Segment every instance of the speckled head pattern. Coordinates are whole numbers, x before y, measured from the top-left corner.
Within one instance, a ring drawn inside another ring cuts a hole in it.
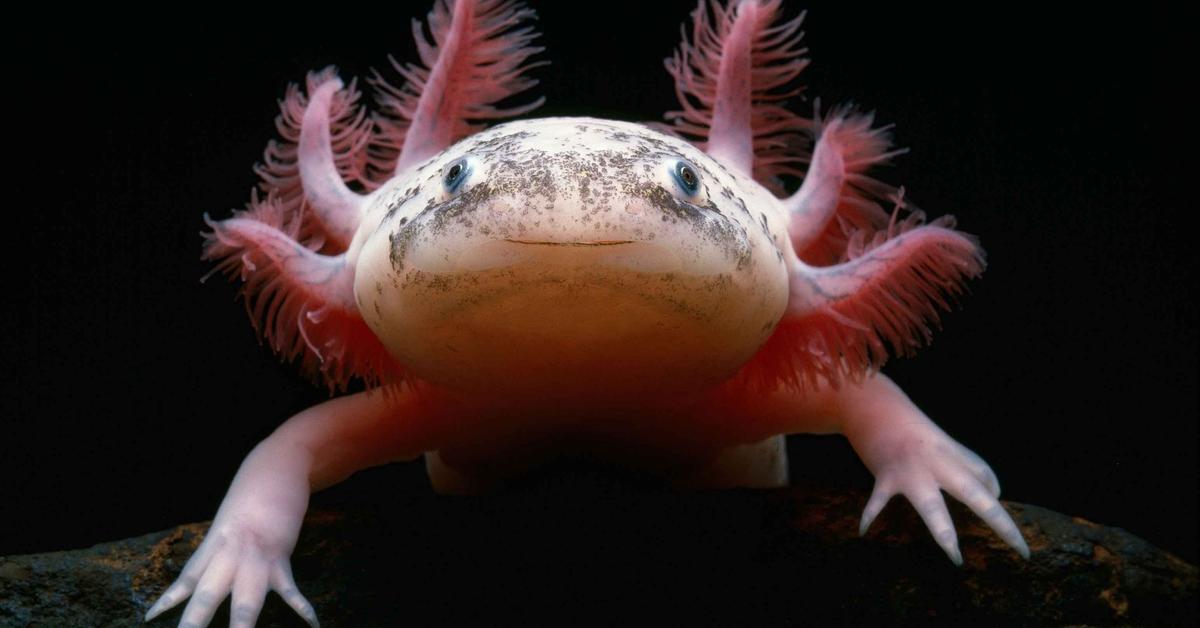
[[[786,306],[788,278],[783,252],[787,246],[782,210],[771,194],[752,180],[730,171],[688,143],[637,124],[584,118],[549,118],[506,123],[461,141],[381,189],[354,242],[362,247],[356,272],[357,300],[368,324],[402,362],[428,378],[462,383],[451,358],[470,351],[474,374],[492,346],[506,345],[508,355],[541,352],[548,346],[576,347],[551,370],[621,366],[619,379],[646,380],[650,368],[679,377],[727,378],[766,338]]]

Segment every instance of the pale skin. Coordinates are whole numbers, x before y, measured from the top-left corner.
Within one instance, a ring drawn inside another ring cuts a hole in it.
[[[890,352],[908,354],[925,341],[947,297],[984,269],[982,249],[944,217],[926,225],[918,212],[904,213],[903,194],[863,174],[896,152],[869,117],[838,109],[816,122],[776,107],[772,90],[802,69],[797,20],[778,22],[778,0],[749,1],[697,17],[697,32],[724,32],[684,44],[667,69],[677,78],[684,108],[668,134],[630,123],[584,118],[549,118],[508,123],[479,132],[466,121],[527,111],[495,111],[489,105],[531,86],[518,67],[533,51],[530,32],[513,28],[533,12],[504,0],[460,0],[437,16],[440,46],[423,44],[424,73],[405,70],[409,89],[380,88],[393,122],[364,123],[354,108],[356,94],[329,70],[310,75],[306,98],[293,93],[283,106],[297,141],[268,155],[262,196],[243,215],[212,222],[204,255],[244,281],[248,310],[270,345],[336,387],[358,377],[383,386],[329,400],[290,418],[246,457],[198,550],[146,615],[147,621],[188,599],[179,626],[205,627],[225,598],[231,598],[231,627],[252,626],[272,589],[314,627],[318,616],[293,579],[290,564],[310,493],[340,482],[360,469],[424,456],[434,489],[461,493],[484,492],[550,458],[588,453],[652,473],[681,488],[786,485],[785,434],[844,433],[876,480],[860,521],[862,534],[895,494],[911,502],[951,562],[963,561],[942,491],[964,503],[1023,557],[1030,553],[1016,525],[998,501],[999,483],[986,462],[937,427],[878,367]],[[360,168],[371,141],[398,152],[384,181]],[[764,183],[805,163],[801,189],[780,199]],[[816,143],[811,156],[788,154],[783,135],[807,128]],[[347,187],[346,179],[370,182],[364,194]]]

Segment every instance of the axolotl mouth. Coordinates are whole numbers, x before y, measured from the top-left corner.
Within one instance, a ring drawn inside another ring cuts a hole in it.
[[[568,241],[564,242],[548,241],[536,241],[505,238],[504,241],[520,244],[551,246],[579,246],[583,247],[610,246],[625,244],[631,244],[635,241],[629,240],[601,241]]]
[[[679,255],[668,247],[651,242],[631,240],[531,240],[512,238],[504,238],[486,241],[466,247],[459,251],[453,265],[457,271],[471,272],[525,265],[534,265],[550,267],[581,266],[610,267],[642,273],[667,273],[683,271],[684,265]],[[417,267],[422,266],[419,252],[414,261]]]

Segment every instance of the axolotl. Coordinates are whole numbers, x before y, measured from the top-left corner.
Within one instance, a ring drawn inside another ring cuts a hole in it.
[[[253,626],[268,591],[273,590],[314,627],[317,613],[295,584],[289,562],[311,494],[369,466],[423,457],[434,489],[454,494],[487,491],[545,461],[563,456],[595,457],[657,475],[677,487],[779,487],[788,482],[785,434],[842,433],[876,478],[859,525],[863,533],[894,494],[906,496],[952,562],[963,560],[941,490],[966,504],[1023,557],[1030,553],[1020,531],[1000,503],[997,477],[982,459],[941,430],[878,368],[890,354],[908,354],[927,341],[939,310],[985,267],[983,249],[946,216],[928,222],[898,189],[868,176],[867,170],[895,156],[887,128],[874,127],[872,116],[844,107],[801,116],[786,108],[796,78],[808,62],[800,42],[802,14],[784,20],[781,0],[699,1],[690,32],[666,63],[681,104],[663,123],[644,124],[582,117],[526,119],[486,127],[487,122],[526,114],[542,100],[502,109],[496,104],[534,86],[534,11],[512,0],[437,0],[425,25],[413,20],[420,63],[392,64],[404,81],[399,87],[373,74],[379,110],[368,116],[355,81],[345,85],[332,68],[312,73],[281,100],[280,140],[270,143],[258,170],[262,181],[245,211],[209,224],[203,255],[242,280],[247,310],[266,342],[337,392],[358,380],[366,389],[333,398],[293,416],[253,449],[239,469],[203,541],[178,576],[146,614],[147,621],[190,597],[179,625],[203,627],[230,594],[233,626]]]

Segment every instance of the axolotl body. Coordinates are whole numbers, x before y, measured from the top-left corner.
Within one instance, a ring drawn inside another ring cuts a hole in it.
[[[941,490],[966,503],[1021,555],[1029,555],[1019,530],[998,501],[997,478],[983,460],[943,432],[877,369],[890,352],[906,354],[925,341],[946,298],[983,270],[983,250],[946,217],[927,223],[899,192],[864,173],[897,153],[869,116],[841,108],[809,120],[786,110],[782,88],[804,68],[798,18],[781,21],[779,0],[746,0],[727,7],[699,2],[691,36],[667,62],[683,107],[666,126],[583,118],[526,119],[485,128],[478,122],[521,114],[540,103],[498,110],[493,103],[531,87],[532,10],[505,0],[438,0],[429,17],[433,43],[414,25],[422,63],[395,67],[406,81],[399,89],[375,75],[381,111],[368,118],[358,104],[359,92],[326,69],[282,100],[281,142],[271,143],[259,171],[264,181],[245,212],[210,224],[204,255],[241,279],[251,318],[274,349],[338,390],[354,378],[367,382],[367,390],[334,398],[290,418],[250,453],[236,475],[206,537],[179,576],[147,613],[147,620],[192,596],[179,625],[205,626],[219,603],[232,593],[232,625],[251,626],[272,588],[314,626],[317,614],[295,585],[289,563],[311,492],[338,482],[361,468],[423,456],[435,489],[455,493],[484,492],[546,460],[563,456],[599,457],[655,473],[679,487],[775,487],[788,482],[784,434],[844,433],[877,480],[860,522],[863,532],[895,493],[910,500],[953,562],[962,559]],[[781,195],[788,175],[804,178],[795,194]]]

